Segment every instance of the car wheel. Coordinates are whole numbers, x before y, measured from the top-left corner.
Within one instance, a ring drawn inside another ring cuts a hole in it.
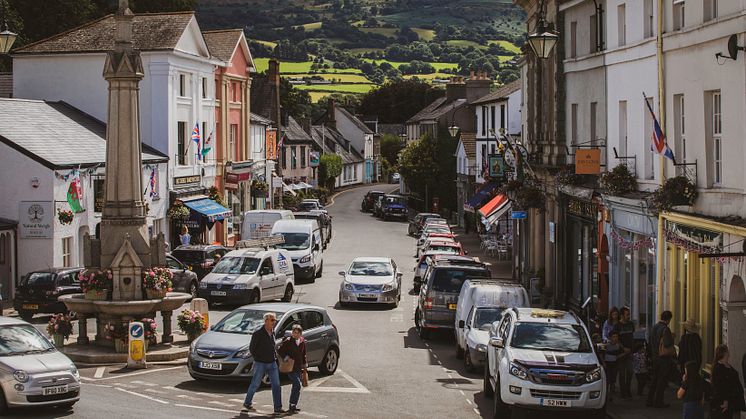
[[[471,350],[467,349],[463,351],[464,353],[463,357],[464,359],[464,365],[467,372],[473,372],[474,370],[474,366],[472,360],[471,361],[470,351]]]
[[[457,339],[456,346],[456,358],[458,359],[462,359],[464,356],[464,351],[460,346]]]
[[[196,282],[192,282],[190,285],[189,289],[189,293],[192,297],[192,299],[197,298],[198,296],[198,285]]]
[[[18,313],[19,317],[25,321],[30,322],[32,319],[34,315],[34,313],[29,311],[23,310],[19,310]]]
[[[421,315],[419,309],[415,314],[415,321],[416,329],[421,339],[426,340],[428,339],[430,334],[429,331],[421,326]]]
[[[5,415],[7,414],[9,410],[5,396],[4,392],[0,388],[0,415]]]
[[[291,302],[292,300],[293,294],[294,292],[292,284],[288,284],[285,291],[284,295],[282,299],[283,302]]]
[[[493,419],[510,419],[511,415],[510,407],[502,401],[500,387],[499,377],[497,378],[494,394],[494,398]]]
[[[319,367],[320,372],[325,375],[330,375],[334,374],[338,366],[339,354],[338,350],[334,347],[329,347]]]
[[[318,272],[315,275],[316,278],[320,278],[322,276],[323,272],[323,261],[322,261],[319,268]]]
[[[251,304],[255,304],[260,302],[260,295],[259,290],[255,290],[257,289],[253,290],[249,297],[249,299],[248,303]]]
[[[488,361],[485,363],[483,385],[483,392],[486,398],[490,398],[494,396],[494,390],[491,385],[490,380],[490,376],[489,365]]]

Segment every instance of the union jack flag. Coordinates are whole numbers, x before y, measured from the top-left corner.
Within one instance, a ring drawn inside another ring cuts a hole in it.
[[[673,152],[667,144],[666,138],[652,108],[651,103],[643,92],[646,105],[653,119],[653,131],[651,149],[654,152],[670,159],[675,163],[675,158]]]
[[[195,142],[197,147],[197,151],[196,155],[198,160],[200,159],[201,155],[200,147],[201,139],[199,126],[199,122],[197,122],[194,127],[194,128],[192,132],[191,139]]]

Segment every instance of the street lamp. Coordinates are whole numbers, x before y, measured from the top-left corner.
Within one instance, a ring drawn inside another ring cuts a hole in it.
[[[460,129],[455,123],[455,121],[454,121],[451,126],[448,127],[448,131],[451,137],[454,138],[456,137]]]
[[[0,34],[0,54],[4,55],[8,54],[18,35],[16,33],[9,31],[6,24],[4,30]]]
[[[542,59],[548,58],[559,39],[558,33],[547,29],[545,2],[546,1],[542,0],[538,10],[537,25],[536,31],[528,36],[528,42],[535,54]]]

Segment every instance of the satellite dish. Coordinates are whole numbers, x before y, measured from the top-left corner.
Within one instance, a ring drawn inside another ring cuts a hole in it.
[[[734,35],[731,35],[728,41],[728,51],[731,59],[736,60],[737,58],[738,52],[740,48],[739,47],[737,41],[738,43],[738,38],[736,34],[732,34]]]

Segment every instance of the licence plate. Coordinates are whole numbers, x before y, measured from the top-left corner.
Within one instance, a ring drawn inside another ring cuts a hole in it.
[[[570,407],[570,402],[566,400],[548,399],[541,399],[541,405],[551,407]]]
[[[358,294],[358,298],[378,298],[378,295],[374,294]]]
[[[68,392],[68,385],[58,385],[60,386],[44,387],[43,390],[43,395],[47,396],[50,395],[56,395],[66,393]]]
[[[227,295],[226,291],[211,291],[211,295],[216,296],[225,296]]]
[[[200,368],[204,369],[217,370],[221,370],[222,366],[220,363],[210,362],[200,362]]]
[[[448,309],[452,310],[456,310],[457,306],[457,304],[451,303],[449,304],[448,305]]]
[[[40,307],[36,304],[23,304],[22,307],[24,309],[29,309],[36,310]]]

